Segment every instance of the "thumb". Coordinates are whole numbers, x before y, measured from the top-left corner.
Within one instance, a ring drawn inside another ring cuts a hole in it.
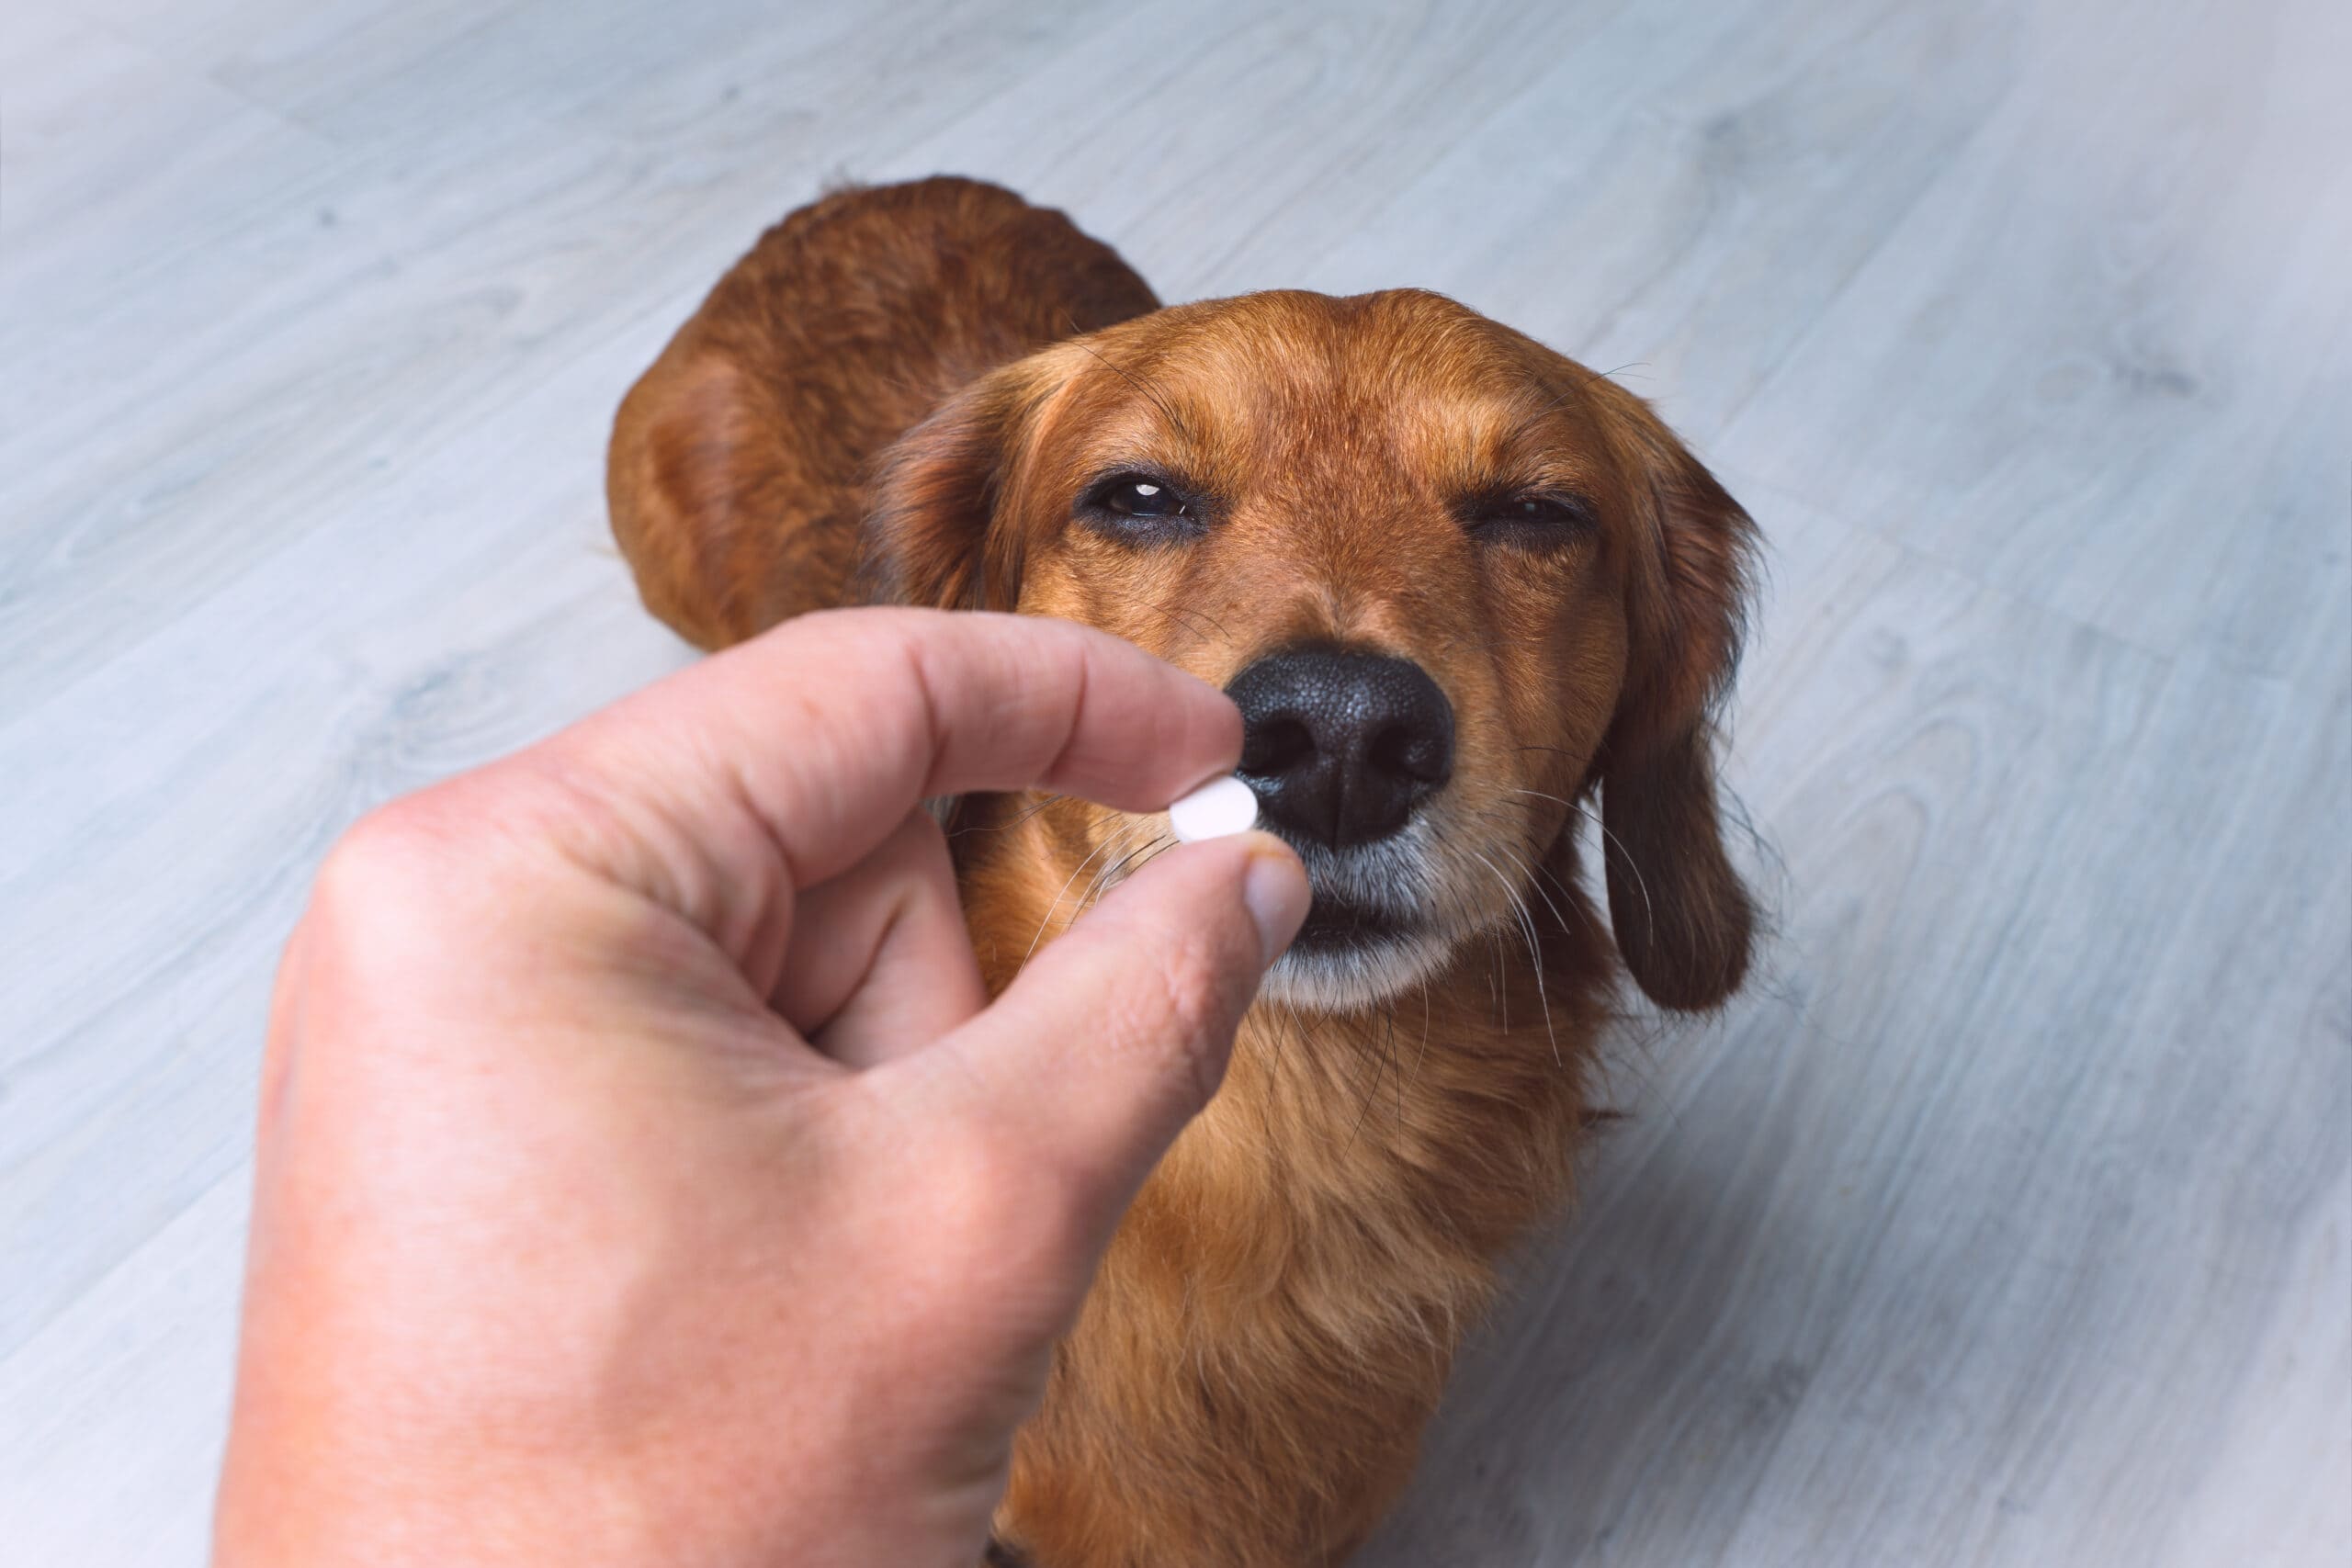
[[[1266,970],[1295,936],[1308,909],[1310,890],[1296,854],[1272,835],[1255,831],[1178,847],[1154,858],[1032,960],[994,1004],[922,1055],[954,1075],[953,1096],[981,1128],[1063,1184],[1097,1247],[1164,1151],[1220,1084],[1237,1028]]]

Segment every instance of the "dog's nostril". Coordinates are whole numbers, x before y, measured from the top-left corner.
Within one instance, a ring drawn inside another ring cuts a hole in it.
[[[1450,744],[1429,728],[1400,722],[1380,731],[1367,751],[1367,761],[1375,768],[1408,779],[1434,784],[1442,783],[1450,772]]]
[[[1263,723],[1247,727],[1239,772],[1250,774],[1276,775],[1286,773],[1312,757],[1317,748],[1306,724],[1288,716],[1275,716]]]

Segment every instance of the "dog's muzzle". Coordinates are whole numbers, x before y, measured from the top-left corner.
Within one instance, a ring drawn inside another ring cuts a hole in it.
[[[1247,666],[1227,688],[1245,719],[1245,741],[1238,774],[1258,796],[1262,823],[1298,850],[1309,871],[1316,899],[1295,946],[1307,953],[1382,943],[1409,930],[1425,889],[1410,827],[1417,807],[1442,789],[1451,775],[1453,752],[1453,709],[1442,691],[1418,663],[1383,654],[1329,647],[1303,647],[1276,651]]]

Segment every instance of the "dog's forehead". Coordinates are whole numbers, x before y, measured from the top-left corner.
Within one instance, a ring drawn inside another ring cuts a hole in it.
[[[1133,345],[1098,367],[1134,434],[1204,449],[1194,455],[1214,463],[1295,470],[1339,462],[1406,467],[1443,457],[1491,462],[1537,432],[1576,434],[1587,417],[1567,361],[1454,301],[1417,289],[1346,297],[1282,290],[1175,308],[1138,324]]]

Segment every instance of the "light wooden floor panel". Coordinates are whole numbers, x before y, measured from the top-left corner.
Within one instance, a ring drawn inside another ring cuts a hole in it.
[[[1582,1213],[1530,1252],[1511,1302],[1473,1346],[1409,1499],[1366,1564],[2335,1566],[2352,1562],[2352,11],[2325,0],[2151,6],[1850,0],[1304,5],[692,0],[26,0],[0,16],[0,1547],[10,1562],[197,1563],[227,1393],[258,1033],[273,961],[319,854],[368,805],[537,736],[687,657],[639,611],[602,525],[601,447],[617,396],[728,261],[824,180],[972,172],[1069,209],[1173,300],[1265,287],[1442,288],[1657,397],[1766,528],[1773,578],[1739,697],[1733,765],[1780,923],[1763,979],[1711,1028],[1631,1030],[1612,1055],[1621,1124],[1594,1158]]]

